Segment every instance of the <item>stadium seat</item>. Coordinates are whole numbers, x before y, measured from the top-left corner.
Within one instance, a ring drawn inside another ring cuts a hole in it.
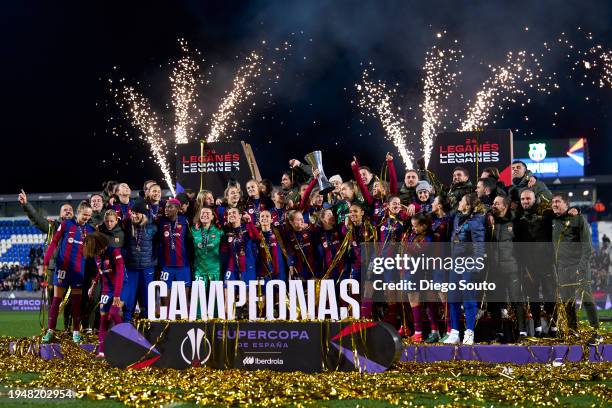
[[[45,244],[46,234],[44,234],[34,226],[30,224],[29,220],[19,219],[9,220],[5,219],[0,221],[0,267],[6,265],[10,266],[15,265],[28,265],[30,262],[29,254],[32,247],[37,248]]]

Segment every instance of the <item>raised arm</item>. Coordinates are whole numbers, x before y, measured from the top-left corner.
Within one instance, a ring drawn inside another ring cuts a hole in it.
[[[50,261],[54,254],[56,248],[63,235],[63,232],[66,227],[65,223],[62,222],[55,233],[45,253],[43,265],[46,267],[48,267]]]
[[[354,177],[358,184],[360,190],[365,200],[368,205],[373,205],[374,200],[367,187],[359,171],[359,164],[356,158],[357,157],[353,157],[353,161],[351,163],[351,167]]]
[[[309,203],[311,193],[315,186],[317,182],[317,176],[313,176],[312,180],[309,183],[300,201],[299,207],[300,211],[304,211],[307,207]],[[315,172],[318,176],[318,170],[315,170]]]
[[[396,169],[395,168],[392,155],[389,153],[387,153],[386,158],[387,167],[388,167],[390,187],[390,193],[395,196],[398,192],[398,186]]]

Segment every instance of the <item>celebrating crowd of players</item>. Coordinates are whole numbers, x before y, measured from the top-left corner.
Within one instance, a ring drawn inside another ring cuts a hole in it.
[[[147,315],[147,285],[154,280],[183,281],[188,288],[192,281],[295,279],[361,279],[362,262],[368,262],[359,243],[370,242],[380,247],[392,243],[411,247],[426,242],[528,242],[538,255],[520,259],[511,251],[500,251],[491,264],[504,279],[510,302],[485,302],[459,294],[436,293],[433,298],[421,299],[414,293],[404,302],[375,303],[361,298],[361,317],[385,320],[397,327],[402,335],[418,342],[473,345],[476,319],[484,314],[491,317],[495,327],[492,340],[508,342],[528,335],[528,321],[533,321],[534,336],[556,336],[561,315],[571,333],[577,330],[575,299],[578,290],[594,333],[588,344],[600,343],[597,314],[590,292],[589,258],[591,253],[589,224],[570,207],[567,195],[551,193],[542,181],[535,179],[520,160],[512,164],[512,185],[507,187],[499,181],[499,169],[486,167],[474,185],[466,168],[456,167],[450,188],[440,185],[432,174],[422,170],[408,170],[402,180],[398,180],[391,155],[386,155],[382,180],[355,159],[350,163],[354,180],[344,181],[337,175],[330,178],[334,191],[320,195],[317,180],[319,171],[292,159],[289,170],[282,175],[278,189],[269,181],[250,180],[243,186],[231,182],[219,198],[209,191],[179,193],[175,198],[163,199],[161,186],[152,180],[145,182],[140,198],[134,201],[127,183],[109,183],[104,191],[79,204],[75,212],[69,204],[62,205],[59,218],[51,222],[38,214],[23,191],[18,198],[32,222],[51,237],[43,262],[47,269],[50,298],[48,329],[41,341],[53,341],[61,305],[70,287],[70,302],[65,311],[65,322],[72,321],[73,341],[82,342],[81,327],[99,327],[99,356],[103,356],[104,337],[111,324],[133,319],[137,303],[142,317]],[[512,310],[514,330],[503,330],[502,315]],[[570,250],[558,251],[561,243],[574,243]]]

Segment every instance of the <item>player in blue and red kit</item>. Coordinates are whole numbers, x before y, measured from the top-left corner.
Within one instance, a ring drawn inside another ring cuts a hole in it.
[[[109,206],[109,208],[115,210],[119,219],[120,219],[122,223],[126,221],[130,217],[130,213],[133,202],[130,198],[131,190],[127,183],[120,183],[117,188],[117,192],[118,200],[115,200],[112,205]]]
[[[239,208],[241,203],[240,202],[242,193],[238,184],[234,184],[227,187],[224,192],[224,197],[222,203],[215,208],[215,218],[217,223],[217,227],[222,228],[229,222],[228,217],[227,210],[233,208]]]
[[[118,324],[122,322],[120,312],[123,302],[120,296],[123,288],[125,272],[124,261],[120,249],[109,245],[109,240],[105,235],[99,232],[94,232],[85,238],[83,251],[85,256],[95,258],[99,273],[96,277],[88,293],[91,297],[98,279],[102,281],[102,288],[100,300],[100,321],[98,351],[96,357],[100,358],[104,358],[104,342],[111,320],[114,324]]]
[[[88,222],[92,214],[92,209],[88,201],[82,201],[78,207],[76,220],[70,219],[62,222],[55,233],[44,257],[44,265],[47,269],[57,247],[59,247],[56,259],[56,268],[53,281],[54,289],[54,294],[49,312],[48,329],[42,339],[42,343],[48,343],[53,340],[61,301],[64,296],[67,287],[71,287],[71,307],[73,326],[73,342],[78,343],[82,342],[80,331],[82,290],[84,281],[85,256],[83,254],[83,242],[87,235],[95,231],[94,227]]]
[[[301,279],[305,280],[322,278],[322,272],[317,268],[316,255],[316,230],[309,224],[305,223],[302,212],[293,210],[287,213],[286,219],[288,224],[285,233],[286,237],[288,262],[291,279]]]
[[[260,211],[269,210],[273,207],[272,201],[267,197],[261,195],[260,184],[256,180],[252,179],[246,183],[246,189],[248,197],[244,205],[244,211],[248,213],[251,217],[253,223],[258,223]]]
[[[330,208],[321,210],[319,217],[319,222],[320,226],[317,231],[317,258],[319,266],[318,269],[322,271],[324,279],[331,279],[338,281],[345,276],[345,269],[347,265],[345,254],[338,255],[342,245],[344,238],[340,227],[336,225],[336,220],[332,210]]]
[[[285,222],[286,209],[285,206],[286,206],[285,195],[279,190],[274,190],[272,193],[272,198],[274,205],[274,207],[270,209],[270,211],[272,218],[272,224],[275,228],[279,228],[283,226]]]
[[[373,183],[372,193],[371,194],[361,174],[362,171],[356,158],[355,157],[351,165],[354,177],[363,196],[365,203],[371,208],[372,221],[376,222],[384,216],[386,208],[386,200],[388,193],[382,181],[376,179]],[[389,190],[390,195],[397,195],[397,178],[392,156],[388,152],[386,156],[386,161],[390,183]]]
[[[265,210],[260,213],[259,223],[261,231],[255,230],[255,234],[254,238],[259,244],[259,251],[256,264],[256,269],[257,279],[263,279],[267,281],[271,279],[277,279],[286,281],[286,270],[285,261],[283,253],[284,249],[282,239],[272,227],[272,217],[269,211]]]
[[[162,191],[160,186],[156,183],[149,186],[146,196],[146,203],[148,210],[147,217],[150,223],[156,222],[156,221],[164,215],[165,200],[162,200]]]
[[[173,197],[166,202],[165,209],[165,216],[159,219],[158,224],[158,236],[159,244],[158,263],[161,269],[160,279],[170,286],[171,282],[176,281],[184,281],[187,288],[191,287],[192,278],[188,253],[190,240],[189,235],[190,233],[187,218],[179,213],[181,202]]]
[[[224,280],[241,280],[245,282],[256,279],[255,265],[257,254],[256,244],[253,240],[254,236],[254,226],[250,217],[247,213],[241,218],[239,209],[234,207],[226,210],[228,222],[224,229],[225,233],[225,237],[222,243],[221,248],[225,273]]]

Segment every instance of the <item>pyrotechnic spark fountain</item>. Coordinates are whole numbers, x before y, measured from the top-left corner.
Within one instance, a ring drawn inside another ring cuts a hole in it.
[[[538,73],[528,66],[528,59],[526,51],[520,51],[516,53],[508,52],[506,62],[504,65],[492,68],[492,74],[488,79],[483,82],[481,90],[478,91],[474,100],[471,104],[469,102],[466,117],[461,124],[460,131],[469,131],[484,127],[488,124],[487,119],[490,115],[492,109],[496,106],[501,107],[498,103],[510,101],[515,102],[514,95],[526,95],[525,91],[522,86],[527,83],[534,81],[538,77]],[[497,101],[501,96],[501,102]]]
[[[122,108],[135,129],[139,130],[139,136],[150,148],[153,159],[159,167],[164,177],[164,179],[173,196],[176,196],[167,159],[167,147],[165,141],[161,135],[158,126],[159,122],[157,116],[152,109],[148,100],[131,86],[124,86],[115,90],[115,99]]]
[[[369,79],[368,70],[364,71],[361,84],[356,85],[358,91],[361,95],[358,105],[362,108],[367,109],[371,114],[376,116],[380,121],[386,134],[387,139],[391,141],[396,147],[404,162],[406,169],[413,169],[413,153],[407,149],[406,131],[404,119],[399,116],[397,108],[393,108],[391,101],[392,97],[397,91],[392,88],[388,90],[386,84],[381,81],[374,82]]]
[[[179,39],[179,44],[183,54],[181,58],[175,62],[169,79],[171,85],[172,103],[175,113],[174,135],[176,144],[183,144],[188,142],[197,118],[201,113],[196,106],[195,101],[198,95],[195,88],[201,83],[199,72],[200,68],[198,64],[190,54],[187,42],[183,39]],[[196,116],[193,115],[194,110],[200,114]]]
[[[423,115],[422,132],[421,137],[426,167],[429,162],[433,145],[433,141],[441,122],[442,116],[446,115],[448,110],[443,104],[453,92],[453,89],[456,84],[457,76],[461,75],[461,71],[455,72],[451,71],[452,66],[460,60],[463,56],[461,50],[451,48],[446,50],[439,49],[434,46],[431,50],[426,53],[425,64],[423,68],[424,73],[423,84],[424,102],[420,105]]]
[[[237,126],[236,122],[229,123],[231,119],[235,114],[236,107],[250,97],[253,93],[253,85],[251,80],[260,76],[261,72],[261,63],[262,59],[257,53],[253,52],[247,58],[247,64],[242,66],[238,71],[234,79],[232,89],[225,96],[217,111],[213,114],[211,128],[210,132],[206,139],[207,142],[216,142],[227,130],[229,126]]]

